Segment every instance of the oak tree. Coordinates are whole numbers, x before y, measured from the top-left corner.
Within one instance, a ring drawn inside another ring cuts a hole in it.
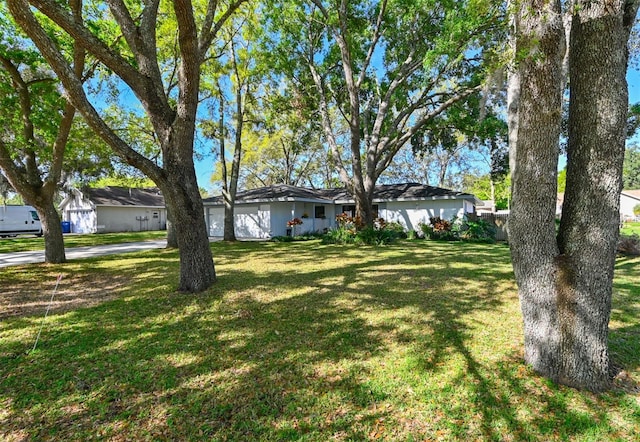
[[[509,118],[512,182],[512,202],[509,223],[509,241],[524,321],[525,359],[537,372],[559,383],[600,392],[609,387],[611,366],[608,345],[608,326],[611,308],[612,284],[618,234],[620,197],[628,102],[626,75],[628,51],[627,43],[640,1],[578,1],[565,3],[572,17],[569,42],[565,41],[561,4],[558,0],[526,0],[515,3],[512,40],[515,66],[510,79]],[[569,49],[568,59],[570,92],[567,155],[566,189],[559,234],[555,228],[555,208],[559,146],[566,43]]]
[[[66,3],[50,0],[7,0],[12,15],[37,46],[61,81],[70,100],[95,132],[127,163],[144,172],[161,190],[174,223],[180,258],[180,276],[178,290],[196,292],[208,288],[215,280],[215,272],[193,160],[196,114],[198,108],[202,65],[207,62],[210,49],[223,25],[245,0],[193,2],[185,0],[164,3],[157,0],[141,2],[125,2],[118,0],[91,3],[84,8],[81,20],[74,19]],[[97,62],[137,99],[154,132],[162,154],[159,160],[147,157],[124,140],[102,117],[97,100],[92,101],[65,57],[43,28],[44,22],[54,25],[90,54]]]

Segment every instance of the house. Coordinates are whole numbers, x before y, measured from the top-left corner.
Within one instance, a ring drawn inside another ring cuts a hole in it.
[[[633,212],[634,206],[640,205],[640,190],[623,190],[620,195],[620,214],[621,220],[631,220],[636,218]],[[558,193],[556,205],[556,215],[559,219],[562,213],[562,209],[565,193]]]
[[[623,190],[620,197],[620,211],[622,220],[629,220],[638,218],[634,213],[634,207],[640,205],[640,189],[636,190]]]
[[[59,207],[62,214],[62,221],[70,223],[70,232],[79,233],[131,232],[135,231],[162,230],[166,229],[166,212],[164,198],[157,188],[140,189],[124,187],[109,186],[104,188],[90,188],[82,192],[74,188],[64,199]]]
[[[235,215],[235,233],[238,238],[267,239],[276,236],[295,235],[307,232],[321,232],[336,226],[335,216],[341,213],[353,214],[355,210],[355,200],[345,189],[315,189],[303,188],[286,185],[275,185],[239,192],[236,197]],[[420,223],[427,223],[432,216],[448,219],[474,212],[479,200],[473,195],[416,183],[376,185],[373,202],[377,216],[389,222],[398,222],[407,230],[417,230]],[[224,208],[222,196],[204,199],[205,215],[210,237],[222,236],[224,225]],[[302,225],[288,227],[286,223],[294,218],[301,218]]]

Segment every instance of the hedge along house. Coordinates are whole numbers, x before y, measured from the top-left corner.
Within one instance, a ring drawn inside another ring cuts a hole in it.
[[[142,189],[123,187],[110,186],[103,188],[89,188],[84,193],[74,188],[60,205],[63,221],[70,222],[70,233],[95,233],[148,231],[166,229],[166,210],[163,196],[157,188],[148,188]]]
[[[275,185],[239,192],[236,197],[234,216],[236,237],[243,239],[267,239],[275,236],[296,235],[309,232],[320,232],[336,227],[336,215],[343,213],[352,215],[356,212],[354,198],[344,189],[312,189],[283,185]],[[407,230],[418,230],[419,223],[428,223],[430,218],[439,217],[447,220],[475,212],[475,207],[480,201],[473,195],[416,183],[378,185],[374,194],[374,209],[378,216],[388,222],[398,222]],[[210,237],[219,237],[223,235],[224,219],[224,208],[222,196],[204,199],[205,215]],[[303,223],[291,228],[287,222],[298,217]]]

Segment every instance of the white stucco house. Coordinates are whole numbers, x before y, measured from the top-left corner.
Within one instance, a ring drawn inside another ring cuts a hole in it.
[[[620,210],[621,216],[623,220],[628,220],[635,219],[635,216],[633,210],[637,205],[640,205],[640,189],[636,190],[623,190],[620,197]]]
[[[353,197],[344,189],[313,189],[282,185],[275,185],[239,192],[236,197],[235,214],[235,236],[242,239],[263,239],[290,234],[296,235],[307,232],[321,232],[336,226],[335,216],[342,213],[354,214],[355,204]],[[432,216],[448,219],[474,212],[479,200],[473,195],[416,183],[377,185],[374,195],[374,208],[378,216],[389,222],[397,222],[404,226],[406,230],[417,230],[420,223],[427,223]],[[222,196],[204,199],[205,217],[210,237],[223,236],[224,218],[224,209]],[[286,223],[294,218],[300,218],[304,224],[290,228]]]
[[[130,232],[166,229],[166,212],[164,198],[157,188],[148,188],[144,189],[111,186],[103,188],[87,189],[83,192],[74,188],[61,203],[59,207],[62,214],[62,221],[70,223],[70,233],[89,233]]]

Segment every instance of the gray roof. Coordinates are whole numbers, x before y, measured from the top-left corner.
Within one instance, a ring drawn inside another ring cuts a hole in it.
[[[275,185],[237,192],[236,199],[236,204],[283,201],[301,201],[323,203],[328,204],[353,202],[354,198],[345,188],[327,189],[314,189],[283,185]],[[408,201],[442,199],[465,199],[476,201],[476,197],[471,194],[415,183],[377,185],[374,192],[374,201],[378,202],[387,201]],[[223,203],[222,195],[202,200],[207,205],[219,205]]]
[[[133,206],[156,207],[165,207],[165,203],[164,198],[158,188],[133,188],[125,187],[109,186],[104,188],[89,188],[83,192],[95,205],[110,206]]]
[[[277,201],[302,201],[324,203],[330,203],[333,201],[324,197],[321,191],[313,189],[299,187],[281,184],[277,185],[263,187],[237,192],[236,197],[236,203],[276,202]],[[204,199],[204,204],[213,205],[222,204],[223,200],[222,196],[217,196]]]

